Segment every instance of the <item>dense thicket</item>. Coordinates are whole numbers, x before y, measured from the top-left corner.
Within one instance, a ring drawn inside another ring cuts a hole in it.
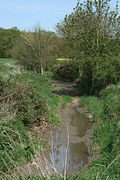
[[[114,11],[110,10],[110,0],[86,0],[82,5],[79,0],[76,7],[71,15],[67,15],[62,23],[58,24],[57,29],[59,37],[62,39],[62,45],[64,48],[64,53],[69,57],[73,59],[73,63],[77,64],[80,70],[80,84],[79,84],[82,89],[82,91],[88,93],[92,93],[98,91],[104,87],[105,87],[111,83],[117,83],[120,79],[119,73],[120,65],[120,60],[119,56],[120,48],[120,18],[118,14],[118,3]]]
[[[10,56],[10,51],[14,45],[16,40],[16,37],[17,39],[20,35],[20,31],[16,28],[18,27],[14,27],[10,29],[8,29],[0,28],[0,58],[10,57],[11,55]]]

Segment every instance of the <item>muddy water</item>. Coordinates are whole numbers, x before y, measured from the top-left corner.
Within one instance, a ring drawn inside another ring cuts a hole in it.
[[[93,123],[89,121],[88,114],[83,111],[79,106],[79,108],[75,106],[70,106],[61,112],[62,122],[61,126],[55,133],[54,137],[55,137],[53,149],[50,155],[51,160],[54,165],[54,166],[60,173],[64,173],[65,165],[65,160],[67,156],[67,175],[70,175],[74,173],[79,171],[83,166],[89,163],[90,159],[90,152],[89,145],[90,137],[92,136],[93,132]],[[68,144],[68,152],[66,152],[66,148]]]

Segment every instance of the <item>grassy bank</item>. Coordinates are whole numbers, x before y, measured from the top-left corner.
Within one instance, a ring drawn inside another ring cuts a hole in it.
[[[82,105],[86,107],[93,115],[93,116],[99,124],[96,128],[94,132],[94,137],[92,147],[93,156],[93,160],[88,169],[84,170],[78,174],[79,175],[71,177],[70,179],[93,180],[98,179],[96,180],[116,179],[120,179],[120,127],[120,84],[116,85],[111,85],[109,86],[105,89],[100,92],[100,97],[82,97],[81,100]]]
[[[0,59],[0,116],[1,114],[0,121],[0,129],[1,133],[0,140],[0,176],[3,178],[5,174],[11,174],[13,169],[22,164],[22,165],[30,161],[35,152],[33,146],[34,142],[32,142],[28,134],[30,134],[30,129],[34,126],[41,126],[43,122],[49,123],[53,123],[55,124],[59,122],[59,118],[58,111],[59,113],[60,102],[59,97],[51,92],[52,85],[49,80],[51,74],[45,73],[43,77],[39,74],[24,70],[22,67],[16,65],[14,60],[10,59]]]

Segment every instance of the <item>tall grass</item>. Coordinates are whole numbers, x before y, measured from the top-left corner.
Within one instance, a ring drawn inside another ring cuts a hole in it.
[[[95,180],[120,179],[120,140],[120,103],[119,105],[120,99],[120,85],[119,83],[116,85],[111,85],[106,88],[106,89],[102,90],[100,94],[100,98],[96,97],[83,97],[81,98],[81,102],[93,115],[96,120],[100,119],[98,120],[99,124],[95,130],[94,134],[93,145],[93,160],[88,169],[86,169],[81,172],[76,176],[71,177],[70,179],[91,180]]]

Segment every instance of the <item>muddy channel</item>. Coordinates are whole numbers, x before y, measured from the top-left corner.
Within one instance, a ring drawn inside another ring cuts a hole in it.
[[[49,126],[47,130],[44,134],[45,138],[46,136],[46,141],[48,141],[49,147],[48,147],[42,151],[41,150],[36,152],[33,158],[31,163],[30,163],[25,167],[20,170],[20,171],[23,176],[27,176],[31,174],[36,175],[42,175],[50,179],[50,176],[54,173],[61,176],[68,176],[76,173],[80,171],[83,167],[88,165],[90,163],[91,159],[90,145],[91,139],[93,136],[93,131],[95,124],[93,119],[91,119],[91,115],[87,112],[86,113],[85,109],[80,106],[80,99],[77,92],[74,87],[74,84],[69,82],[53,81],[52,81],[54,89],[53,88],[53,93],[55,93],[59,95],[59,96],[68,95],[72,97],[72,102],[67,104],[66,108],[64,110],[61,106],[60,113],[60,117],[61,121],[59,125],[54,127],[53,126]]]
[[[60,95],[68,95],[72,96],[72,102],[68,104],[66,108],[64,109],[61,108],[60,114],[61,120],[60,127],[55,130],[54,135],[54,142],[52,150],[50,154],[50,159],[54,166],[60,174],[64,174],[66,168],[66,172],[68,176],[74,173],[77,173],[83,166],[88,165],[91,159],[90,146],[90,141],[93,136],[94,120],[90,118],[90,114],[83,109],[80,105],[80,100],[78,96],[78,92],[77,91],[76,92],[72,83],[66,83],[59,81],[54,81],[55,85],[54,92]]]

